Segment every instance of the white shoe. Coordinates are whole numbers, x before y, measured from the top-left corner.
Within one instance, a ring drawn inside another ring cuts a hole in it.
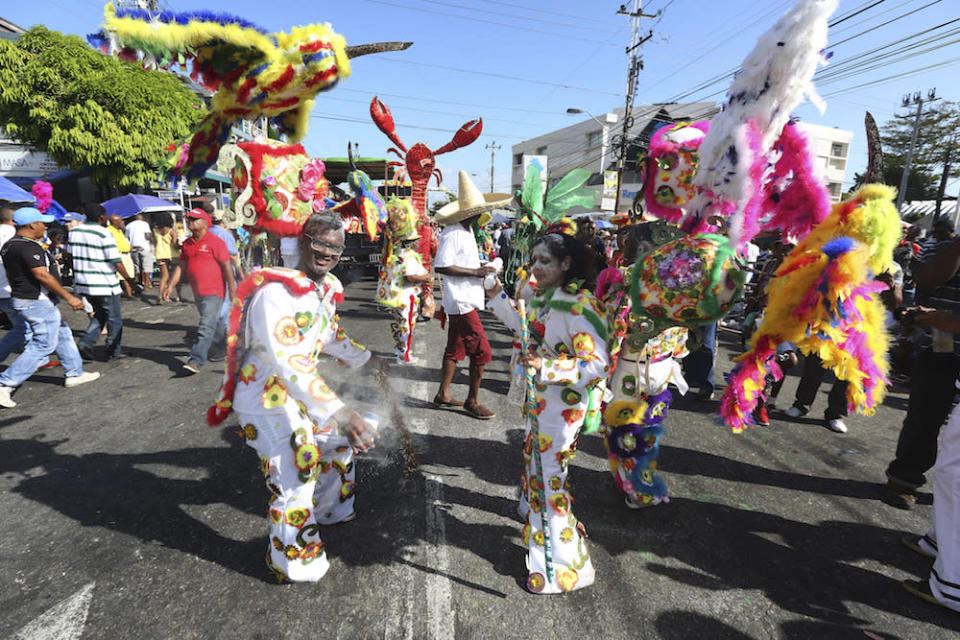
[[[80,375],[66,378],[64,383],[65,387],[70,388],[89,382],[93,381],[99,378],[101,374],[98,372],[85,372]]]
[[[188,361],[183,365],[183,369],[191,374],[199,373],[200,370],[198,366]]]
[[[840,419],[830,419],[825,421],[825,426],[832,431],[839,433],[847,433],[847,427],[844,422]]]
[[[0,386],[0,407],[11,408],[15,407],[16,403],[11,399],[11,394],[15,388],[4,386]]]
[[[784,412],[786,416],[792,418],[796,418],[804,416],[810,411],[806,406],[802,405],[793,405]]]

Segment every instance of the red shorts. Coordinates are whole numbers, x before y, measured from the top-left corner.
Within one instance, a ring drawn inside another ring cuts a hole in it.
[[[443,358],[459,361],[469,356],[473,365],[485,365],[492,360],[491,348],[485,334],[477,311],[473,310],[466,314],[447,316],[448,328],[448,338]]]

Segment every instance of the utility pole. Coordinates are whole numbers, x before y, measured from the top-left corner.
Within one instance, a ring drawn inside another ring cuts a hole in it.
[[[633,0],[633,11],[628,11],[625,3],[621,5],[617,15],[624,15],[631,18],[631,39],[630,44],[625,51],[629,57],[628,76],[626,88],[625,107],[618,153],[618,166],[617,191],[615,200],[614,213],[618,213],[621,199],[626,150],[628,142],[628,132],[633,123],[633,119],[631,114],[633,101],[636,93],[638,71],[643,68],[643,61],[639,54],[639,49],[641,45],[652,37],[652,30],[645,36],[641,38],[640,33],[640,18],[653,18],[660,14],[649,15],[642,13],[642,0]]]
[[[957,135],[955,132],[951,137],[949,142],[945,150],[944,166],[936,201],[935,218],[940,216],[942,202],[944,197],[947,183],[951,169],[951,157],[953,149],[957,141]]]
[[[918,134],[922,112],[922,108],[925,101],[921,93],[919,91],[910,96],[909,94],[904,96],[902,100],[902,106],[906,107],[912,104],[917,104],[917,110],[915,116],[914,126],[898,193],[896,205],[898,212],[900,212],[904,201],[911,165],[913,153]],[[931,102],[937,100],[935,92],[935,88],[928,90],[926,102]]]
[[[483,148],[487,148],[491,149],[491,157],[490,180],[490,193],[494,193],[494,173],[495,151],[503,147],[501,145],[497,145],[495,141],[487,145]]]

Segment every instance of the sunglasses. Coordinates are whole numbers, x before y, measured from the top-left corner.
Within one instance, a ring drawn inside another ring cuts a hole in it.
[[[326,250],[336,256],[341,256],[346,246],[342,244],[332,244],[305,234],[301,234],[309,240],[311,249],[317,251]]]

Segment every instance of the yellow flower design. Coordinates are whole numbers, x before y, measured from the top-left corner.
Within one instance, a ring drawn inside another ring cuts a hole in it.
[[[302,373],[312,373],[315,371],[317,362],[310,357],[302,355],[293,355],[288,358],[288,362],[293,369]]]
[[[263,407],[269,409],[283,406],[287,399],[287,392],[286,388],[280,379],[275,376],[271,376],[266,382],[262,396],[262,403]]]
[[[248,384],[255,378],[257,371],[255,365],[248,363],[241,368],[238,374],[238,381],[244,384]]]
[[[324,379],[318,376],[310,384],[310,392],[312,397],[322,402],[326,402],[336,399],[336,395],[330,387],[326,383]]]
[[[296,322],[294,318],[288,316],[280,319],[274,329],[274,336],[279,343],[286,346],[296,345],[301,341],[302,337]]]
[[[619,401],[611,402],[604,411],[604,416],[606,423],[610,426],[618,426],[626,424],[643,424],[643,417],[647,404],[621,400]]]
[[[593,338],[589,333],[578,333],[573,336],[573,341],[574,352],[581,357],[593,356],[595,354],[596,348]]]

